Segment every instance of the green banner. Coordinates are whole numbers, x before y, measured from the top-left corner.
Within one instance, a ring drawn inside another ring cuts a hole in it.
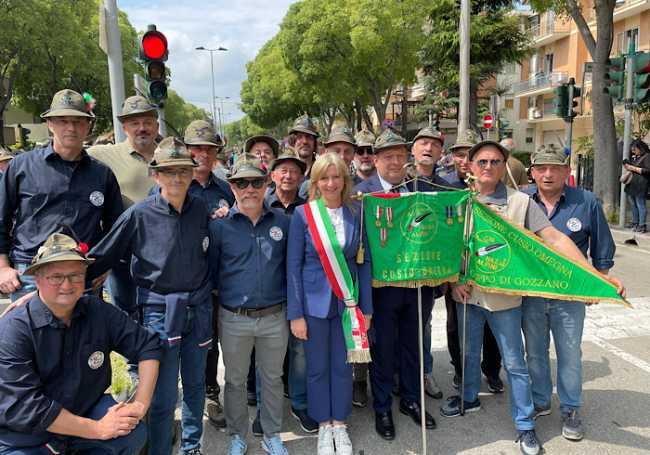
[[[373,287],[390,286],[403,287],[434,286],[445,282],[458,280],[462,258],[466,205],[470,191],[451,191],[436,193],[395,193],[366,195],[363,200],[364,208],[364,220],[372,259]]]
[[[363,196],[364,220],[372,261],[373,287],[387,286],[404,287],[433,286],[446,282],[467,282],[485,291],[502,294],[538,296],[549,298],[590,302],[603,301],[627,304],[611,283],[544,244],[542,240],[529,231],[511,224],[479,202],[467,191],[451,191],[439,193],[369,194]],[[466,249],[464,239],[467,205],[471,199],[472,232],[468,234],[469,242]],[[464,251],[468,250],[467,271],[462,276]]]
[[[469,260],[466,281],[484,291],[502,294],[536,296],[548,298],[589,302],[606,301],[620,304],[624,300],[617,294],[616,289],[611,283],[556,251],[545,245],[541,239],[529,231],[510,224],[486,206],[474,200],[472,200],[473,228],[469,244]]]

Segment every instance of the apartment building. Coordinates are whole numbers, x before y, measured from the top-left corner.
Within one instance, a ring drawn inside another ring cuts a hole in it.
[[[593,134],[591,106],[589,100],[591,89],[591,74],[585,70],[585,64],[592,59],[575,24],[572,20],[557,16],[552,12],[538,14],[534,12],[527,13],[523,20],[530,32],[535,52],[530,58],[516,66],[520,73],[520,80],[512,84],[510,94],[513,125],[513,134],[518,148],[532,150],[542,144],[563,144],[566,136],[564,121],[553,113],[553,89],[573,77],[578,85],[583,87],[584,99],[582,115],[575,118],[573,132],[574,140],[582,136],[589,136]],[[631,41],[637,50],[645,51],[650,50],[650,0],[619,0],[614,11],[614,44],[612,50],[612,57],[625,52]],[[593,0],[585,0],[583,4],[583,13],[591,28],[595,31],[595,12],[593,8]],[[617,106],[614,112],[622,116],[622,106]]]

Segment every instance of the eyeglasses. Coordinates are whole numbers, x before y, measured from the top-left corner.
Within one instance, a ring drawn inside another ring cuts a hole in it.
[[[159,168],[158,173],[173,177],[177,176],[184,177],[190,176],[193,172],[192,169],[187,168],[183,168],[181,169],[160,169]]]
[[[504,161],[500,159],[486,160],[488,159],[481,159],[477,161],[478,166],[482,169],[483,169],[487,168],[488,164],[489,163],[491,167],[496,167],[502,164]]]
[[[77,284],[85,282],[85,273],[75,273],[77,274],[61,275],[53,275],[45,277],[49,284],[53,286],[61,286],[66,279],[72,284]]]
[[[238,179],[240,180],[235,180],[234,183],[238,189],[246,189],[249,185],[250,184],[255,189],[259,189],[263,187],[265,185],[266,181],[265,179],[253,179],[249,180],[245,179]]]
[[[357,154],[361,156],[366,155],[370,155],[370,156],[374,155],[374,153],[371,147],[359,147],[361,148],[357,148],[356,153]]]

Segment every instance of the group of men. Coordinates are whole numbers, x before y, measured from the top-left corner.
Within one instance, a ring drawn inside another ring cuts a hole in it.
[[[286,246],[290,215],[308,199],[310,169],[317,156],[319,133],[308,116],[297,118],[289,132],[290,150],[282,152],[276,139],[265,134],[247,139],[243,154],[223,180],[213,172],[224,143],[208,122],[197,120],[188,125],[183,140],[168,138],[157,144],[158,124],[156,108],[139,95],[126,99],[119,117],[128,139],[120,144],[83,148],[94,117],[79,94],[67,89],[55,94],[50,109],[43,116],[53,137],[48,146],[1,161],[10,163],[0,182],[0,291],[17,299],[35,290],[24,305],[0,321],[0,452],[23,455],[98,447],[125,454],[134,452],[145,442],[143,418],[148,413],[149,450],[156,455],[170,454],[179,369],[183,387],[181,453],[200,455],[205,398],[209,420],[230,433],[229,454],[246,454],[249,423],[247,404],[258,407],[251,432],[262,437],[263,450],[274,455],[288,453],[281,438],[283,393],[291,400],[291,412],[305,432],[318,432],[318,424],[307,413],[305,358],[302,341],[290,335],[286,318]],[[419,392],[422,380],[429,397],[443,398],[434,378],[431,351],[431,314],[435,298],[446,296],[449,352],[455,369],[454,386],[463,392],[440,407],[442,416],[453,417],[481,409],[478,397],[482,368],[492,393],[502,393],[501,362],[507,374],[513,419],[523,454],[539,454],[540,446],[534,430],[535,418],[551,413],[552,382],[548,356],[549,333],[553,333],[558,359],[558,389],[564,436],[579,441],[584,433],[578,410],[581,405],[581,341],[585,304],[487,294],[466,286],[422,287],[424,323],[424,378],[419,375],[417,290],[387,286],[373,290],[374,315],[369,332],[372,363],[354,367],[353,405],[367,406],[369,378],[377,434],[390,441],[397,435],[392,415],[392,394],[399,394],[399,410],[420,426],[423,412],[427,430],[436,428],[435,419],[420,405]],[[563,151],[552,147],[539,149],[532,155],[532,175],[537,185],[526,188],[528,195],[511,188],[528,183],[506,144],[478,140],[470,130],[449,147],[454,169],[439,166],[445,139],[440,131],[427,127],[418,132],[411,144],[388,128],[376,138],[370,132],[335,128],[323,143],[325,153],[337,153],[350,168],[355,193],[454,190],[472,184],[480,200],[518,225],[528,228],[587,268],[587,250],[595,268],[604,275],[613,266],[614,244],[601,208],[592,194],[565,185],[571,167]],[[121,352],[138,371],[136,393],[124,403],[114,403],[103,396],[110,374],[110,351]],[[100,286],[105,277],[112,303],[123,313],[84,293]],[[221,346],[225,368],[224,404],[219,400],[217,339]]]

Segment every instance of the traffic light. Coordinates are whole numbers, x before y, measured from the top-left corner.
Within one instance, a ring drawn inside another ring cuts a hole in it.
[[[604,92],[610,95],[614,103],[620,102],[624,99],[625,61],[625,57],[621,56],[621,57],[610,58],[607,62],[607,71],[605,75],[605,84],[608,86],[604,88]]]
[[[562,84],[554,89],[555,98],[554,99],[554,106],[553,113],[559,117],[563,118],[566,117],[569,108],[568,105],[569,101],[568,84]]]
[[[145,79],[147,82],[147,95],[152,102],[158,104],[167,97],[167,71],[164,63],[168,57],[168,43],[165,35],[156,30],[156,25],[149,25],[146,32],[139,37],[139,53],[140,61],[144,64],[145,74]]]
[[[581,95],[581,87],[575,85],[575,79],[571,78],[568,85],[568,107],[567,111],[566,118],[573,118],[577,116],[576,108],[578,107],[578,100]]]
[[[638,104],[646,102],[650,100],[650,53],[637,53],[634,58],[634,85],[633,96],[634,102]]]

